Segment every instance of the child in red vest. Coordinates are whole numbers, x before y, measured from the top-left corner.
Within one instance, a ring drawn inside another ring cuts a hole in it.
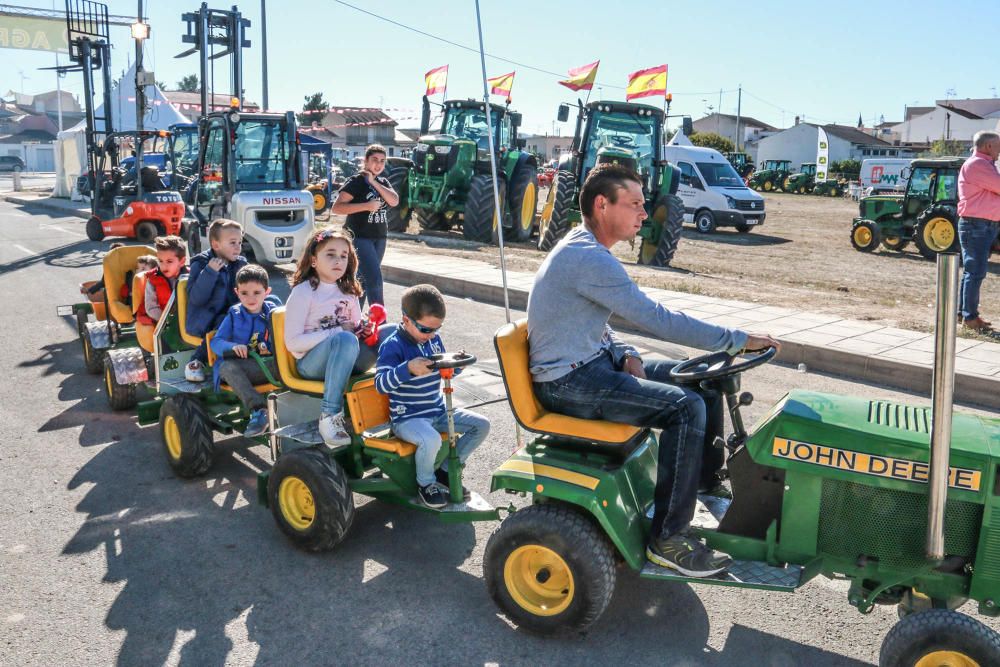
[[[146,272],[146,287],[143,301],[137,313],[137,321],[146,324],[155,324],[159,319],[172,294],[180,275],[187,273],[186,258],[186,245],[179,236],[172,236],[157,237],[154,242],[157,254],[158,268]]]

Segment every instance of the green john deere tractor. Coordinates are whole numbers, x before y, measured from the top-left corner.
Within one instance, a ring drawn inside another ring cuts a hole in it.
[[[582,221],[578,200],[580,188],[589,171],[599,164],[616,163],[630,166],[642,177],[645,206],[648,216],[638,234],[641,239],[639,263],[659,267],[668,266],[673,257],[680,239],[684,210],[683,203],[676,193],[680,176],[680,170],[658,157],[663,136],[664,113],[661,109],[641,104],[601,101],[583,105],[578,103],[578,114],[572,151],[564,154],[542,210],[539,226],[538,248],[544,251],[550,250],[571,228]],[[558,119],[564,122],[569,118],[569,105],[560,105]]]
[[[791,161],[787,160],[767,160],[762,162],[761,168],[753,173],[749,181],[749,186],[755,190],[768,192],[782,188],[786,178],[791,174]]]
[[[965,159],[958,157],[913,160],[909,168],[910,172],[906,190],[902,195],[888,194],[874,195],[862,198],[859,205],[859,216],[852,221],[851,242],[854,248],[862,252],[872,252],[880,245],[887,250],[901,252],[913,240],[922,256],[931,260],[939,252],[957,252],[959,247],[957,228],[958,173]]]
[[[728,152],[723,154],[741,177],[747,179],[753,173],[754,169],[753,161],[749,154],[742,152]]]
[[[504,106],[490,104],[494,135],[495,156],[489,153],[489,128],[484,102],[475,100],[452,100],[444,102],[444,115],[439,134],[429,134],[430,104],[425,95],[421,124],[421,137],[413,152],[411,168],[407,171],[394,169],[389,176],[398,192],[405,194],[399,208],[407,215],[414,212],[423,230],[447,230],[460,222],[466,239],[489,243],[498,237],[490,159],[496,160],[499,179],[498,189],[505,239],[522,242],[528,241],[534,230],[538,188],[536,158],[524,150],[524,140],[517,137],[517,130],[521,123],[521,115]]]
[[[811,193],[815,184],[816,168],[816,163],[803,163],[798,173],[791,174],[783,181],[782,188],[785,192],[801,194]]]

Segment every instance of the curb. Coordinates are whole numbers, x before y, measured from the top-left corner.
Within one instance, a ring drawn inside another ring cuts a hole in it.
[[[782,349],[776,361],[792,366],[804,363],[809,371],[819,371],[857,381],[884,385],[929,396],[931,392],[932,368],[903,361],[870,356],[817,345],[782,340]],[[443,276],[408,268],[383,264],[382,270],[385,280],[405,285],[428,283],[435,285],[441,291],[460,298],[467,298],[496,305],[503,305],[503,286],[486,284],[449,276]],[[1000,411],[1000,380],[956,372],[955,377],[954,397],[956,402]],[[528,293],[524,288],[508,287],[511,309],[526,310]],[[610,324],[618,329],[644,335],[620,317],[613,316]]]
[[[79,210],[58,205],[44,199],[31,199],[6,195],[2,197],[4,201],[15,204],[43,208],[50,211],[60,212],[69,217],[76,217],[85,220],[89,218],[89,213],[84,213]]]

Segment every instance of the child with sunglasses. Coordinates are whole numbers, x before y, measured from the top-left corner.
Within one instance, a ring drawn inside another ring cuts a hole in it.
[[[435,469],[435,462],[442,443],[441,433],[447,431],[447,417],[443,399],[439,372],[430,368],[432,361],[427,357],[446,351],[438,333],[446,315],[444,298],[433,285],[421,284],[408,288],[402,296],[403,321],[379,348],[375,379],[376,390],[389,396],[392,430],[397,437],[417,446],[415,461],[420,500],[428,507],[439,508],[447,506],[447,460],[440,469]],[[454,416],[458,455],[463,464],[469,456],[487,437],[490,427],[489,419],[468,410],[455,409]],[[468,497],[468,491],[463,487],[463,494]]]

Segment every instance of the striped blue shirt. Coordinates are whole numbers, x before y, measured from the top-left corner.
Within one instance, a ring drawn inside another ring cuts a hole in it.
[[[381,393],[389,396],[391,421],[395,423],[414,418],[433,419],[445,413],[445,408],[440,383],[440,374],[437,370],[418,377],[411,376],[408,366],[409,360],[422,357],[426,358],[445,351],[440,336],[436,335],[425,343],[417,344],[401,327],[380,345],[375,375],[375,388]]]

